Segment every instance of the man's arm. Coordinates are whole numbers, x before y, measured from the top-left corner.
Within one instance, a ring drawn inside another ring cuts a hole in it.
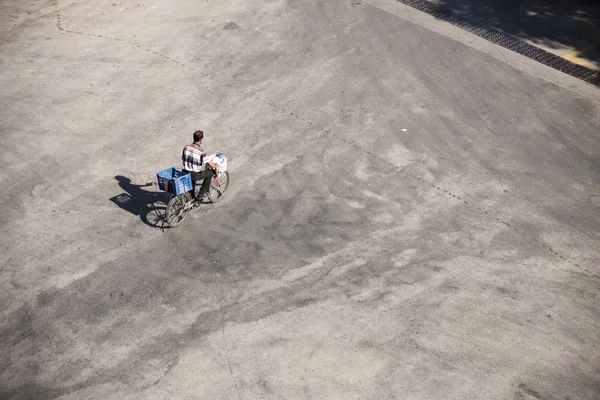
[[[207,162],[207,163],[210,167],[214,169],[219,170],[220,167],[212,162],[210,161]]]

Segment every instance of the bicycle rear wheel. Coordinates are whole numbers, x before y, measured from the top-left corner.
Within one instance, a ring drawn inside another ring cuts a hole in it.
[[[222,197],[229,186],[230,182],[230,176],[228,171],[219,173],[216,177],[212,178],[209,194],[207,198],[211,203],[215,203]]]
[[[165,212],[165,217],[167,224],[171,227],[175,227],[182,223],[185,218],[187,214],[186,205],[191,199],[191,195],[188,191],[186,193],[172,197],[168,203]]]

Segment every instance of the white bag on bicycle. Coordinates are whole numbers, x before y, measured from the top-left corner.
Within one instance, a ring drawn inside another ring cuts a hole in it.
[[[219,166],[219,172],[225,172],[227,169],[227,161],[226,157],[221,154],[223,153],[219,153],[215,154],[209,155],[204,158],[203,169],[206,169],[207,167],[208,162],[211,162],[218,166]]]

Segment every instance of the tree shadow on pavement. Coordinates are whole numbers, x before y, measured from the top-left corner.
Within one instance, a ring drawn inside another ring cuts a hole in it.
[[[157,192],[142,189],[148,187],[153,187],[155,183],[147,183],[138,185],[131,182],[131,179],[117,174],[115,178],[120,186],[125,192],[109,199],[122,209],[140,217],[144,223],[154,228],[161,229],[168,227],[164,218],[164,213],[166,206],[167,196],[165,192]]]
[[[565,54],[570,50],[579,50],[585,53],[585,58],[596,64],[600,64],[600,49],[596,48],[600,45],[600,2],[596,0],[521,0],[510,2],[499,0],[428,0],[456,14],[481,25],[551,49],[564,49]]]

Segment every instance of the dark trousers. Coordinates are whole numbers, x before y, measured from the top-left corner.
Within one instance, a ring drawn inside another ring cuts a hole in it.
[[[195,185],[199,181],[203,180],[202,185],[200,189],[199,195],[200,197],[205,194],[209,191],[213,175],[213,170],[206,170],[199,172],[191,172],[192,176],[191,177]],[[195,189],[194,192],[195,194]]]

